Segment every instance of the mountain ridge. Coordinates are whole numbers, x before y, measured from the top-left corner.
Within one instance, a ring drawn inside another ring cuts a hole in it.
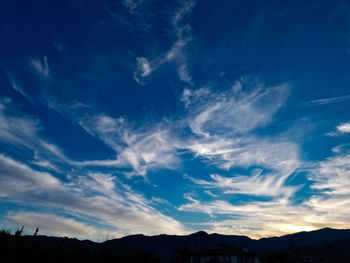
[[[307,247],[314,248],[324,247],[342,242],[350,245],[350,229],[341,229],[323,228],[318,230],[308,231],[303,231],[287,235],[255,239],[242,235],[227,235],[200,231],[186,235],[171,235],[163,234],[148,236],[141,234],[131,235],[105,241],[100,243],[89,240],[79,240],[75,238],[50,237],[41,235],[37,236],[26,236],[26,242],[36,245],[52,248],[62,246],[66,248],[72,248],[88,250],[96,250],[100,249],[115,250],[121,251],[135,248],[140,250],[149,252],[153,254],[164,262],[176,256],[176,250],[181,249],[186,249],[189,251],[198,251],[220,244],[227,244],[235,247],[252,251],[262,254],[266,254],[278,251],[294,250],[297,249],[304,251]]]

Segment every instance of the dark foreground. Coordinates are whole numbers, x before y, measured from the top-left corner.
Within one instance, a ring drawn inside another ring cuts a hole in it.
[[[23,237],[21,229],[14,233],[0,231],[0,262],[6,263],[11,262],[75,262],[130,262],[199,263],[214,262],[229,263],[256,263],[269,262],[273,263],[292,262],[314,262],[331,263],[338,262],[343,263],[350,262],[350,230],[321,229],[316,231],[304,232],[278,237],[255,240],[242,236],[211,234],[200,232],[184,236],[159,235],[155,236],[134,235],[98,243],[87,240],[82,241],[75,239],[32,235]]]

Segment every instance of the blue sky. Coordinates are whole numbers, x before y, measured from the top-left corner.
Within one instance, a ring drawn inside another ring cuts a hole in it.
[[[0,221],[3,228],[13,228],[24,225],[28,234],[39,226],[41,234],[87,238],[96,240],[133,234],[185,234],[200,230],[228,234],[238,234],[258,238],[326,227],[349,228],[350,204],[350,4],[346,1],[167,1],[146,0],[36,1],[4,0],[0,5],[0,194]]]

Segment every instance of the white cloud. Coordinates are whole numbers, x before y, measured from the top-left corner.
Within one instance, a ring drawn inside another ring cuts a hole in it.
[[[319,167],[313,170],[309,175],[309,180],[313,181],[312,188],[323,191],[321,192],[332,196],[337,195],[345,195],[350,199],[350,153],[329,158],[326,160],[319,163]]]
[[[211,136],[213,137],[195,139],[191,140],[187,147],[191,151],[197,156],[202,156],[213,162],[222,169],[229,169],[233,167],[240,167],[247,168],[256,165],[280,171],[286,171],[288,172],[295,169],[299,165],[298,149],[297,145],[285,139],[280,139],[280,140],[261,137],[248,137],[224,138],[221,136]]]
[[[26,98],[30,100],[31,100],[30,96],[24,92],[23,88],[16,82],[14,77],[12,75],[8,74],[9,80],[13,89],[20,94]]]
[[[285,185],[285,181],[290,175],[290,173],[282,174],[277,173],[262,175],[259,171],[255,175],[249,176],[245,176],[239,175],[231,177],[226,177],[216,174],[209,175],[213,181],[200,180],[202,179],[189,178],[196,184],[205,188],[211,188],[218,189],[222,190],[224,194],[244,194],[252,196],[261,196],[278,197],[282,196],[289,197],[293,195],[298,188],[299,187],[293,186],[289,186]]]
[[[38,172],[33,170],[26,165],[16,161],[11,158],[4,155],[0,153],[0,176],[1,180],[0,189],[0,196],[3,197],[11,196],[13,192],[19,195],[25,194],[30,191],[36,189],[44,189],[49,192],[53,190],[58,191],[62,191],[62,186],[57,178],[48,173],[44,172]]]
[[[34,70],[39,74],[45,77],[50,77],[50,70],[48,64],[48,60],[46,56],[44,56],[43,59],[32,59],[30,62],[31,65]]]
[[[350,94],[346,95],[337,97],[328,98],[324,99],[319,99],[311,101],[310,104],[317,105],[324,105],[333,103],[337,103],[349,100],[350,98]]]
[[[211,215],[212,220],[204,223],[199,223],[203,229],[209,232],[246,235],[255,238],[259,238],[271,236],[277,236],[292,233],[299,231],[308,231],[326,227],[345,228],[349,227],[348,220],[348,216],[349,210],[341,211],[332,210],[328,213],[326,205],[319,210],[312,206],[308,203],[296,204],[285,198],[278,199],[271,201],[249,201],[245,203],[234,204],[221,200],[217,200],[209,202],[202,202],[189,197],[189,203],[183,205],[178,208],[181,211],[203,213]],[[216,219],[218,215],[225,215],[227,219]]]
[[[343,123],[339,125],[336,127],[339,132],[344,133],[350,133],[350,122],[346,122],[348,123]]]
[[[0,155],[0,197],[19,202],[27,202],[31,203],[35,206],[61,209],[67,213],[74,215],[91,217],[103,224],[115,228],[120,233],[125,235],[139,233],[149,234],[172,233],[185,233],[183,226],[178,222],[170,217],[164,215],[151,206],[153,202],[147,200],[141,195],[135,192],[129,187],[120,183],[116,186],[115,178],[108,174],[94,173],[84,173],[81,175],[70,174],[69,182],[65,183],[48,173],[36,171],[28,166],[4,155]]]
[[[147,58],[142,57],[138,57],[136,58],[137,62],[137,66],[136,69],[134,73],[134,79],[140,84],[142,84],[144,78],[149,76],[152,72],[154,70],[159,66],[159,64],[155,64],[154,61],[152,62],[153,66],[152,67],[150,63],[147,59]]]
[[[317,229],[325,227],[344,228],[349,228],[350,198],[350,153],[338,154],[316,164],[312,164],[307,178],[311,181],[311,189],[316,191],[310,196],[304,197],[302,202],[294,202],[293,187],[284,185],[272,180],[273,176],[260,179],[260,174],[253,176],[224,177],[220,175],[211,175],[212,181],[191,178],[196,184],[206,189],[218,189],[227,194],[241,193],[250,195],[269,196],[273,198],[272,200],[262,201],[241,200],[234,204],[214,196],[213,201],[203,202],[187,195],[188,203],[179,206],[180,211],[204,213],[210,215],[214,220],[201,224],[210,232],[222,232],[236,234],[242,234],[257,238],[275,235],[279,235],[301,231]],[[225,219],[216,219],[218,216],[225,216]],[[283,178],[280,182],[284,182]]]
[[[246,133],[256,128],[261,127],[269,123],[279,108],[284,105],[289,93],[289,85],[285,83],[279,86],[264,88],[261,83],[244,79],[242,79],[234,85],[233,88],[221,93],[213,92],[209,88],[199,90],[190,95],[187,90],[187,95],[183,95],[183,99],[187,105],[192,104],[189,108],[190,113],[193,117],[189,119],[191,128],[194,133],[208,137],[209,135],[235,133]],[[241,92],[236,89],[236,85],[243,85],[243,87],[250,88],[253,84],[253,90],[249,92]]]
[[[189,203],[188,203],[177,208],[181,211],[205,213],[211,215],[227,215],[232,217],[232,219],[216,220],[215,218],[210,222],[202,224],[204,228],[205,226],[209,232],[213,232],[217,231],[221,233],[244,234],[254,238],[263,237],[274,235],[284,234],[294,232],[286,226],[302,226],[314,229],[317,228],[311,224],[307,218],[308,212],[305,207],[298,206],[294,206],[286,199],[279,199],[274,201],[256,202],[250,202],[246,204],[240,204],[234,205],[226,201],[219,200],[208,202],[201,202],[192,198]]]
[[[172,136],[171,131],[166,127],[167,125],[162,123],[158,124],[153,127],[144,127],[138,130],[133,129],[123,118],[114,119],[105,115],[97,115],[89,118],[87,117],[83,120],[79,122],[89,133],[103,140],[108,145],[115,150],[117,155],[115,160],[104,160],[86,161],[79,164],[84,165],[108,166],[123,167],[131,167],[135,174],[145,176],[148,170],[156,168],[173,168],[179,161],[176,152],[178,147],[176,138]]]
[[[38,152],[35,151],[34,154],[34,159],[31,163],[38,166],[48,169],[52,171],[61,172],[59,168],[55,165],[53,164],[49,161],[39,155]]]
[[[40,125],[39,120],[31,116],[23,116],[23,113],[18,111],[9,103],[3,104],[5,103],[0,102],[0,141],[14,146],[17,148],[24,149],[36,152],[37,156],[42,155],[56,161],[63,161],[69,163],[70,161],[60,149],[56,145],[52,144],[41,138],[39,134],[42,129]],[[44,158],[41,158],[41,164],[43,164]]]
[[[271,179],[281,178],[285,179],[298,165],[298,147],[287,138],[273,139],[248,134],[253,130],[269,123],[276,112],[286,100],[289,88],[287,84],[274,87],[264,88],[258,81],[251,83],[246,78],[235,83],[232,89],[219,93],[212,92],[208,87],[197,90],[185,89],[181,98],[188,110],[188,115],[178,121],[162,121],[152,126],[146,126],[136,129],[122,117],[116,118],[102,114],[86,115],[82,118],[78,119],[81,126],[92,135],[100,139],[116,151],[116,159],[86,161],[79,164],[84,165],[128,167],[133,169],[134,173],[145,176],[148,170],[158,168],[174,168],[179,162],[178,151],[188,150],[196,156],[204,157],[222,169],[229,169],[233,167],[241,167],[248,168],[254,165],[262,166],[270,169],[274,169],[278,172]],[[184,128],[189,125],[193,133],[181,138],[176,130],[180,127]],[[243,92],[242,88],[252,88],[251,92]]]
[[[216,198],[219,196],[215,194],[209,190],[206,190],[203,192],[210,196]]]
[[[0,108],[0,140],[9,143],[17,145],[28,146],[35,143],[36,139],[36,134],[39,129],[38,123],[39,123],[37,119],[26,117],[17,117],[10,108],[9,111],[9,105],[4,105],[6,104],[0,102],[1,107]]]
[[[247,168],[261,167],[261,173],[245,176],[240,175],[231,177],[223,177],[219,175],[212,175],[212,182],[191,178],[195,183],[203,187],[220,189],[229,194],[243,194],[259,196],[292,196],[299,187],[286,185],[287,181],[299,165],[299,151],[297,145],[288,138],[278,135],[273,139],[267,136],[258,136],[253,133],[254,129],[267,125],[272,119],[276,112],[286,101],[289,88],[288,84],[265,88],[262,84],[255,80],[251,82],[248,78],[244,78],[236,82],[231,89],[220,93],[212,92],[210,88],[203,88],[193,91],[185,89],[182,96],[182,100],[189,112],[187,122],[195,135],[186,142],[186,148],[197,156],[203,157],[220,168],[228,170],[234,167]]]
[[[145,78],[149,76],[152,72],[164,64],[168,62],[174,62],[177,66],[177,70],[179,78],[183,81],[187,83],[192,84],[192,79],[188,71],[187,60],[184,50],[185,46],[192,40],[191,31],[191,27],[186,21],[197,1],[183,1],[180,6],[172,15],[170,19],[171,23],[172,31],[174,32],[177,39],[172,45],[170,49],[163,54],[159,55],[152,59],[148,59],[144,57],[136,57],[137,63],[136,69],[134,73],[134,78],[139,84],[143,84]],[[129,1],[131,6],[134,1]]]

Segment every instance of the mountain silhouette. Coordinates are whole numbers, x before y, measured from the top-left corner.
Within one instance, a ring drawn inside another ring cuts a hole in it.
[[[143,251],[155,258],[164,262],[172,262],[179,252],[184,251],[188,254],[189,252],[200,251],[214,246],[220,244],[224,244],[265,255],[272,255],[283,259],[275,262],[284,262],[283,258],[290,257],[287,255],[302,255],[303,257],[312,256],[314,257],[323,255],[324,258],[336,255],[343,260],[337,262],[349,262],[342,259],[350,258],[350,230],[347,229],[341,230],[325,228],[323,229],[307,232],[301,232],[277,237],[263,238],[258,240],[250,238],[246,236],[233,235],[211,234],[202,231],[187,235],[164,235],[146,236],[141,234],[128,236],[106,241],[99,243],[88,240],[81,241],[74,238],[67,238],[40,236],[22,236],[23,239],[22,246],[31,247],[39,247],[45,251],[55,250],[66,251],[84,251],[84,253],[98,254],[104,251],[110,253],[119,253],[118,255],[124,251],[129,251],[128,257],[132,251]]]
[[[341,230],[326,228],[308,232],[300,232],[279,237],[263,238],[258,240],[252,239],[246,236],[214,234],[209,234],[203,231],[198,232],[188,235],[181,236],[171,235],[158,235],[154,236],[134,235],[129,236],[118,239],[110,240],[101,243],[105,246],[110,247],[137,247],[152,252],[162,258],[174,255],[174,248],[187,247],[192,251],[201,250],[218,244],[225,243],[240,248],[244,248],[261,253],[267,253],[287,249],[291,247],[314,246],[314,245],[346,239],[350,239],[350,230]]]

